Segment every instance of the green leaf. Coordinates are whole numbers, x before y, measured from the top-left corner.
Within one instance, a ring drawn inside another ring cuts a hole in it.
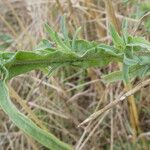
[[[109,25],[109,30],[114,44],[116,48],[123,50],[124,50],[125,46],[125,44],[123,40],[119,35],[113,26],[114,25]]]
[[[55,37],[57,45],[58,43],[59,48],[63,48],[61,49],[65,52],[71,52],[71,49],[66,45],[64,41],[62,41],[62,40],[55,31]]]
[[[112,51],[110,51],[103,47],[98,45],[94,42],[90,42],[82,40],[76,40],[75,45],[76,51],[72,52],[70,52],[62,51],[62,49],[58,50],[57,48],[50,50],[43,50],[27,51],[9,52],[7,56],[7,52],[0,53],[3,60],[3,64],[7,69],[9,72],[9,79],[20,74],[28,72],[32,70],[43,68],[50,66],[70,65],[85,68],[91,67],[95,67],[97,66],[102,67],[113,61],[122,61],[122,55],[116,53]]]
[[[123,72],[121,71],[116,71],[112,72],[108,74],[102,76],[102,80],[105,82],[110,83],[123,80]]]
[[[107,45],[103,44],[101,44],[97,46],[99,47],[97,48],[100,48],[104,50],[111,55],[116,56],[122,58],[123,57],[123,53],[118,53],[118,50],[112,46]]]
[[[150,50],[150,42],[149,42],[142,37],[131,37],[128,44],[126,45],[129,46],[137,46],[147,49],[149,52]]]
[[[64,41],[62,41],[62,40],[54,30],[47,24],[45,24],[46,31],[47,31],[50,37],[56,44],[58,48],[62,50],[62,51],[71,52],[71,49],[66,45]]]
[[[139,57],[140,61],[140,63],[139,61],[140,65],[150,65],[150,55],[149,57],[147,53],[147,56],[141,56]]]
[[[1,64],[0,65],[0,80],[6,80],[8,78],[9,74],[7,69]]]
[[[6,34],[0,34],[0,41],[7,42],[7,43],[11,43],[13,40],[11,36]]]
[[[129,65],[126,65],[124,62],[123,65],[122,70],[123,74],[123,78],[126,84],[129,82]]]
[[[13,123],[17,126],[27,134],[31,136],[32,138],[36,140],[43,145],[48,148],[52,150],[72,150],[72,148],[68,145],[62,142],[53,135],[52,134],[47,132],[48,131],[43,130],[40,128],[24,115],[18,111],[18,110],[15,106],[11,101],[9,97],[8,90],[4,81],[0,80],[0,105],[1,107],[13,122]]]
[[[128,28],[128,20],[126,18],[124,21],[123,19],[122,28],[122,37],[126,46],[127,42],[128,44],[128,39],[129,35],[128,30],[129,26]]]
[[[148,65],[144,66],[146,65],[135,65],[137,66],[130,67],[129,70],[129,76],[130,80],[131,80],[136,77],[142,77],[150,75],[150,66]],[[103,75],[102,78],[104,82],[110,83],[118,81],[124,80],[124,78],[123,71],[115,71],[106,75]]]
[[[67,17],[63,16],[62,15],[60,24],[61,26],[61,32],[63,33],[64,39],[65,44],[69,47],[71,47],[70,43],[69,40],[70,42],[68,35],[68,31],[66,27],[66,18]]]
[[[81,30],[81,27],[77,28],[77,29],[73,37],[72,44],[72,49],[75,50],[76,48],[76,42],[78,35]]]
[[[88,53],[88,51],[93,49],[94,50],[97,46],[98,44],[94,42],[90,42],[85,40],[75,40],[73,41],[74,43],[73,42],[74,52],[81,56],[83,56],[87,51]]]
[[[147,12],[149,12],[150,10],[150,2],[149,4],[148,0],[147,1],[143,1],[143,4],[142,2],[140,6],[142,10],[142,11]]]
[[[53,48],[52,43],[48,40],[47,39],[43,39],[36,47],[34,50],[49,50],[50,49],[51,50]]]
[[[55,37],[55,32],[46,22],[45,27],[45,28],[47,32],[49,35],[49,36],[51,39],[52,40],[55,42],[57,41]]]
[[[150,70],[150,65],[147,65],[143,66],[143,67],[140,72],[139,75],[139,77],[143,77],[147,74],[149,74]]]
[[[129,65],[127,66],[131,66],[135,65],[140,62],[140,59],[139,58],[135,56],[131,59],[126,57],[126,55],[124,55],[124,59],[123,60],[124,64]]]
[[[13,41],[12,37],[6,34],[0,34],[0,50],[4,50],[10,46]]]

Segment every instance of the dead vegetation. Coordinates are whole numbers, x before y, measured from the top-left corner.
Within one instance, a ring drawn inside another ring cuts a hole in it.
[[[42,128],[55,134],[58,138],[67,143],[74,146],[75,150],[103,150],[108,149],[120,150],[124,149],[131,150],[135,149],[135,142],[138,149],[149,149],[150,143],[150,94],[150,86],[143,87],[131,97],[128,105],[127,101],[122,102],[115,106],[109,111],[105,111],[99,116],[93,119],[86,124],[80,127],[77,126],[94,113],[103,110],[107,104],[113,103],[115,99],[124,93],[125,89],[122,82],[118,82],[111,84],[105,84],[101,79],[101,74],[110,72],[117,69],[119,65],[114,63],[104,68],[92,68],[85,70],[79,68],[67,67],[62,68],[57,71],[49,78],[40,71],[33,71],[27,74],[19,76],[11,80],[9,84],[10,94],[14,102],[22,112],[23,112]],[[29,50],[34,49],[39,40],[46,37],[44,29],[44,23],[47,22],[59,32],[60,27],[59,24],[61,16],[65,14],[67,17],[67,28],[68,26],[70,37],[77,27],[82,26],[82,32],[79,37],[91,40],[111,44],[111,39],[108,30],[108,25],[110,21],[116,28],[119,33],[124,20],[128,20],[128,32],[132,34],[144,36],[148,41],[150,38],[150,5],[148,1],[136,0],[127,1],[123,0],[112,1],[108,0],[105,1],[101,0],[97,1],[87,0],[0,0],[0,34],[9,34],[13,40],[6,50],[10,51],[27,49]],[[46,150],[46,149],[28,137],[12,124],[2,111],[0,111],[0,150]],[[138,78],[131,83],[133,87],[143,81]],[[129,84],[128,89],[129,91],[133,88]]]

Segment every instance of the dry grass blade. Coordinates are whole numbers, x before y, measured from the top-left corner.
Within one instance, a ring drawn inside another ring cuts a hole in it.
[[[149,16],[150,16],[150,11],[148,12],[140,18],[133,32],[134,37],[136,34],[136,32],[141,24],[144,20],[146,18]]]
[[[10,93],[12,97],[14,97],[17,102],[18,103],[19,103],[24,110],[28,113],[29,117],[30,118],[40,127],[45,130],[48,131],[47,129],[43,124],[41,120],[39,120],[37,116],[32,112],[31,108],[27,105],[25,101],[23,100],[22,99],[14,90],[10,85],[9,87]]]
[[[135,149],[140,150],[144,150],[143,139],[148,146],[150,137],[150,128],[149,124],[150,112],[150,91],[150,86],[143,88],[133,96],[123,95],[128,98],[123,97],[122,91],[126,94],[124,90],[128,91],[132,91],[137,82],[143,81],[147,78],[143,76],[132,80],[132,86],[128,85],[129,89],[121,82],[115,82],[112,84],[105,84],[101,78],[103,74],[107,75],[123,67],[114,62],[105,67],[89,68],[86,70],[82,68],[77,68],[68,66],[56,69],[51,78],[47,77],[47,72],[42,72],[38,70],[16,77],[10,81],[11,88],[10,93],[17,108],[41,128],[50,131],[62,141],[71,145],[77,150],[82,150],[121,149],[130,150]],[[149,20],[150,9],[149,0],[130,0],[101,0],[99,1],[87,0],[2,0],[0,2],[0,54],[3,50],[6,52],[12,52],[22,50],[32,50],[40,43],[43,38],[50,41],[54,47],[56,46],[52,40],[44,30],[44,24],[47,23],[59,34],[63,41],[63,34],[61,34],[60,24],[61,16],[65,15],[67,20],[66,24],[67,26],[69,39],[73,38],[76,28],[81,27],[81,31],[79,35],[78,39],[82,38],[90,41],[94,41],[98,43],[113,46],[112,40],[109,31],[108,24],[113,24],[120,35],[121,38],[124,38],[124,32],[133,36],[142,37],[149,41],[150,39],[150,18]],[[46,148],[32,139],[19,130],[1,110],[0,113],[0,150],[24,150],[38,149],[43,150]],[[5,49],[1,49],[2,42],[1,37],[2,34],[12,37],[12,43]],[[77,127],[80,123],[91,115],[100,112],[95,119],[91,118],[91,120],[80,128]],[[141,57],[150,56],[148,51],[142,47],[136,56]],[[117,100],[118,97],[118,102],[112,100]],[[141,43],[137,46],[141,46]]]
[[[138,91],[142,88],[150,84],[150,79],[147,80],[140,83],[135,87],[129,91],[124,94],[120,97],[115,100],[107,105],[102,109],[96,112],[89,117],[80,124],[79,124],[78,128],[79,127],[92,120],[93,120],[106,111],[111,109],[111,108],[115,106],[124,100],[126,100],[126,98],[132,95]]]

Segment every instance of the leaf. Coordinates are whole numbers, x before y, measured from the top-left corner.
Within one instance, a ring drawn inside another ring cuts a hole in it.
[[[132,59],[126,57],[126,55],[124,55],[124,57],[123,61],[125,65],[131,66],[135,65],[140,62],[140,59],[138,57],[134,56],[133,57]]]
[[[104,50],[111,55],[121,57],[119,58],[123,57],[123,53],[118,53],[118,50],[112,46],[106,45],[105,44],[101,44],[97,46],[99,47],[97,48],[100,48]]]
[[[7,69],[1,64],[0,65],[0,80],[6,80],[8,78],[9,74]]]
[[[36,47],[34,50],[45,50],[52,49],[53,48],[52,44],[49,40],[45,39],[43,39]]]
[[[123,40],[119,35],[113,26],[114,25],[109,25],[109,30],[114,44],[116,48],[123,50],[125,48],[125,44]]]
[[[62,51],[64,51],[69,52],[67,51],[71,52],[71,49],[64,43],[65,42],[61,40],[61,39],[55,31],[47,24],[45,24],[46,31],[47,31],[50,37],[56,44],[59,49],[60,47]]]
[[[98,44],[94,42],[90,42],[85,40],[74,40],[73,46],[74,44],[73,48],[74,46],[74,52],[76,52],[79,56],[83,56],[84,54],[90,50],[95,49],[96,48]]]
[[[77,38],[80,31],[81,31],[81,27],[77,28],[77,29],[73,37],[72,44],[72,49],[75,50],[76,44],[75,46]]]
[[[55,42],[56,42],[55,33],[55,32],[46,22],[45,27],[45,28],[47,32],[49,35],[49,36],[51,39],[52,40]]]
[[[143,77],[150,72],[150,65],[145,65],[141,70],[139,74],[139,77]]]
[[[11,43],[13,40],[11,36],[6,34],[0,34],[0,40],[7,43]]]
[[[143,77],[149,75],[150,75],[150,66],[148,65],[144,66],[146,65],[135,65],[137,66],[130,67],[129,70],[129,76],[130,80],[131,80],[136,77]],[[110,83],[123,80],[124,79],[123,72],[121,71],[115,71],[106,75],[103,75],[102,78],[104,82]]]
[[[110,83],[118,81],[123,80],[123,72],[121,71],[115,71],[110,73],[106,75],[104,75],[102,76],[102,80],[105,82]]]
[[[63,64],[55,64],[57,65],[53,64],[55,65],[51,65],[49,69],[48,67],[47,77],[53,76],[52,75],[56,69],[57,69],[63,66]]]
[[[127,85],[128,81],[129,83],[129,65],[126,65],[124,62],[123,64],[122,70],[123,74],[123,79]]]
[[[12,37],[6,34],[0,34],[0,42],[1,40],[0,46],[0,50],[4,50],[10,46],[10,45],[13,41],[13,39],[11,38]]]
[[[3,64],[7,69],[9,72],[9,79],[20,74],[28,72],[32,70],[43,68],[50,66],[70,65],[85,68],[91,67],[95,67],[97,66],[102,67],[113,61],[122,61],[122,54],[121,56],[115,53],[109,51],[103,48],[98,46],[95,42],[90,42],[82,40],[78,40],[75,42],[76,47],[76,51],[74,52],[70,52],[62,51],[61,49],[59,50],[56,48],[49,51],[50,50],[45,50],[25,51],[21,51],[8,53],[8,57],[6,52],[2,53],[1,54],[2,59],[4,59],[4,64]]]
[[[57,45],[60,46],[60,49],[61,47],[64,52],[71,52],[71,49],[66,45],[64,41],[62,41],[62,40],[55,31],[55,37]]]
[[[62,15],[60,24],[61,26],[61,32],[62,32],[64,37],[64,41],[68,47],[71,47],[70,43],[69,40],[70,42],[68,35],[68,31],[66,27],[66,18],[67,17],[63,16]]]
[[[143,1],[145,2],[141,3],[140,8],[143,10],[141,11],[148,12],[150,11],[150,3],[147,1]]]
[[[15,106],[11,101],[9,97],[8,90],[4,81],[0,80],[0,105],[1,107],[9,117],[14,123],[17,126],[26,133],[43,145],[48,148],[52,150],[72,150],[72,148],[68,145],[62,142],[53,135],[52,134],[45,131],[40,128],[24,115],[18,111],[18,110]]]
[[[140,62],[139,61],[140,65],[150,65],[150,56],[148,56],[150,54],[147,54],[147,56],[141,56],[140,57],[139,56]]]
[[[128,20],[126,18],[124,21],[123,19],[122,28],[122,37],[126,46],[127,42],[128,44],[128,36],[129,38],[128,30],[129,26],[128,28]]]
[[[0,50],[4,50],[10,46],[10,43],[2,43],[4,44],[0,44]]]
[[[142,37],[131,37],[128,44],[126,45],[129,46],[137,46],[147,49],[149,52],[150,50],[150,42],[149,42]]]

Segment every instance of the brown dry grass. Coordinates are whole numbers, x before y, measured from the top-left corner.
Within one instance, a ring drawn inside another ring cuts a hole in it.
[[[104,84],[101,80],[101,74],[110,72],[118,68],[117,64],[112,64],[105,68],[92,68],[85,70],[78,68],[67,67],[57,70],[52,77],[47,78],[46,75],[39,71],[33,71],[27,74],[12,79],[9,84],[10,92],[12,99],[21,111],[27,115],[43,129],[50,131],[63,141],[73,145],[76,150],[103,150],[107,149],[116,150],[132,150],[134,149],[132,141],[133,130],[130,123],[128,106],[126,102],[121,103],[109,111],[104,112],[101,116],[90,122],[84,126],[78,127],[79,124],[95,112],[101,109],[121,94],[124,90],[121,82],[110,84]],[[82,26],[82,32],[81,37],[90,40],[94,40],[100,42],[111,43],[111,39],[108,32],[108,25],[109,21],[106,14],[105,3],[101,0],[97,1],[87,0],[0,0],[0,33],[8,33],[13,37],[14,41],[7,50],[11,51],[27,49],[30,50],[34,48],[39,41],[47,36],[43,28],[45,22],[47,22],[58,31],[60,18],[63,14],[67,14],[67,24],[70,35],[77,27]],[[31,139],[14,126],[7,116],[0,110],[0,150],[43,150],[46,149]],[[143,7],[141,8],[141,4],[148,3],[148,1],[136,0],[131,1],[128,3],[124,3],[123,0],[115,0],[113,4],[117,18],[121,23],[125,19],[127,19],[129,24],[129,33],[133,33],[136,30],[135,34],[144,36],[148,39],[150,39],[150,35],[145,26],[148,17],[145,17],[137,29],[137,25],[144,14]],[[143,149],[139,145],[142,145],[140,141],[141,137],[145,138],[147,144],[150,140],[150,93],[150,87],[146,87],[135,94],[136,103],[138,110],[139,118],[139,122],[142,132],[137,138],[136,142],[139,146],[139,149]],[[135,85],[139,82],[139,78],[132,83]]]

